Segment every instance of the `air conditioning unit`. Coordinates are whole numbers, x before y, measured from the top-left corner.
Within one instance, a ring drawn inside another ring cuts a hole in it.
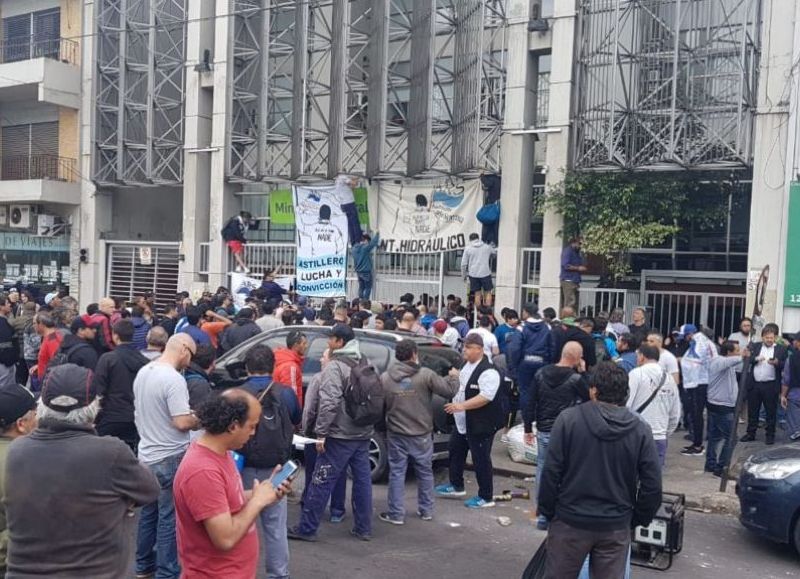
[[[32,221],[33,211],[31,205],[11,205],[9,212],[9,223],[10,227],[20,229],[29,229],[32,225]]]
[[[56,224],[60,222],[60,218],[54,215],[40,214],[36,216],[37,220],[37,236],[46,237],[52,237],[58,234],[64,227],[60,224]]]
[[[0,205],[0,226],[7,226],[8,222],[8,206],[4,205]]]

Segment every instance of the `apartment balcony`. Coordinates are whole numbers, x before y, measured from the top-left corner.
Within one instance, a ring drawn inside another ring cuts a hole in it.
[[[0,161],[0,203],[18,203],[22,202],[41,203],[52,203],[76,205],[80,203],[80,178],[78,173],[76,160],[50,155],[31,155],[27,156],[4,156]]]
[[[81,79],[79,46],[75,41],[60,38],[50,39],[24,38],[26,39],[11,39],[0,44],[0,103],[18,101],[37,101],[75,109],[80,109],[80,93]]]

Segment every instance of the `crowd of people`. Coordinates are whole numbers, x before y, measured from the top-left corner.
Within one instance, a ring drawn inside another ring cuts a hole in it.
[[[8,577],[122,577],[134,562],[137,577],[254,577],[259,559],[259,525],[268,578],[289,577],[289,540],[316,541],[324,517],[333,524],[344,521],[347,472],[351,478],[353,537],[367,542],[372,538],[373,503],[369,445],[377,419],[386,423],[389,471],[388,502],[377,519],[392,526],[406,523],[405,475],[411,461],[418,485],[416,516],[427,522],[435,516],[435,498],[460,498],[469,509],[495,506],[491,453],[496,434],[523,422],[526,442],[537,447],[537,526],[551,534],[548,577],[576,577],[589,553],[606,553],[589,561],[594,576],[623,576],[632,525],[648,524],[658,508],[669,437],[682,423],[689,443],[682,454],[705,456],[705,471],[722,477],[731,459],[731,442],[741,374],[747,371],[748,441],[756,437],[763,407],[767,445],[775,442],[777,424],[785,419],[788,438],[800,439],[800,336],[787,348],[773,323],[753,337],[751,321],[744,319],[738,332],[719,342],[688,322],[666,337],[648,326],[645,309],[635,308],[627,325],[622,309],[579,318],[571,305],[559,311],[526,303],[520,312],[505,307],[497,319],[488,299],[470,309],[458,298],[404,295],[391,307],[359,297],[350,303],[327,299],[313,306],[305,297],[287,298],[268,272],[262,286],[238,303],[225,287],[193,299],[185,291],[160,308],[150,293],[128,303],[108,297],[79,311],[76,299],[53,291],[39,305],[28,295],[13,290],[0,296],[0,485],[5,500],[0,519],[0,564]],[[243,356],[247,379],[241,386],[222,390],[214,384],[214,361],[262,332],[291,326],[281,349],[253,342]],[[433,396],[443,397],[453,422],[449,446],[449,481],[433,486]],[[380,375],[361,350],[359,329],[398,333],[393,363]],[[416,337],[436,338],[462,355],[461,367],[438,371],[421,366]],[[320,370],[304,389],[303,370],[309,343],[304,328],[315,325],[331,327]],[[295,433],[314,441],[304,445],[305,486],[292,490],[292,477],[274,486],[271,478],[292,459]],[[479,489],[468,498],[463,468],[470,452]],[[289,528],[287,498],[291,493],[302,505],[298,524]],[[379,402],[379,417],[368,407]]]

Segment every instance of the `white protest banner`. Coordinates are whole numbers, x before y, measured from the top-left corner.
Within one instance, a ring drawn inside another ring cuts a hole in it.
[[[231,296],[235,306],[239,308],[245,307],[245,299],[250,296],[252,291],[260,287],[262,282],[256,278],[252,278],[240,273],[231,273]]]
[[[483,204],[483,195],[480,180],[476,179],[449,184],[439,183],[378,183],[376,196],[379,209],[377,230],[381,237],[381,248],[388,253],[430,253],[463,249],[467,246],[470,233],[481,233],[481,225],[475,216]]]
[[[334,186],[316,187],[293,186],[293,197],[297,234],[296,290],[299,295],[314,297],[339,297],[345,295],[348,225]]]

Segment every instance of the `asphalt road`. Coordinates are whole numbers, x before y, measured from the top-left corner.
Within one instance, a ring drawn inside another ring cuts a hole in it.
[[[377,513],[385,509],[386,485],[374,485],[374,509],[373,540],[367,544],[348,535],[353,521],[349,515],[342,524],[323,523],[317,543],[290,542],[292,559],[291,570],[293,579],[464,579],[469,578],[518,579],[528,561],[546,535],[530,523],[531,502],[520,500],[498,504],[497,508],[474,511],[465,508],[460,501],[437,500],[435,519],[429,523],[416,519],[416,495],[414,483],[410,479],[407,489],[407,507],[410,513],[403,527],[389,525],[377,519]],[[755,579],[800,577],[800,559],[791,548],[764,541],[751,535],[733,517],[688,512],[683,551],[676,558],[671,570],[664,572],[634,568],[633,577],[640,578],[680,577],[685,578]],[[510,480],[498,476],[495,485],[495,492],[512,487]],[[289,520],[293,524],[299,516],[299,505],[290,505]],[[508,516],[512,522],[505,528],[497,522],[497,516]],[[468,483],[468,490],[475,490],[474,480]]]

